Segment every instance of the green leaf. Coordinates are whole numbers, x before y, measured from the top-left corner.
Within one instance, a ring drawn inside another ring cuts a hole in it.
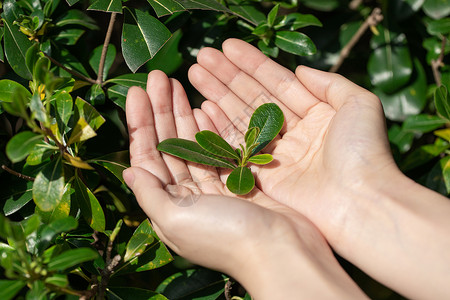
[[[157,147],[158,150],[175,156],[186,160],[202,164],[218,167],[229,168],[234,169],[235,167],[232,163],[222,158],[216,156],[207,151],[195,142],[188,140],[176,138],[168,139],[161,142]]]
[[[404,153],[410,150],[412,144],[414,139],[414,133],[410,131],[406,131],[396,124],[393,124],[389,129],[388,133],[389,141],[396,146],[400,152],[400,153]]]
[[[277,16],[280,4],[276,4],[270,11],[267,16],[267,23],[269,27],[273,27],[275,20]]]
[[[9,64],[16,74],[24,78],[30,80],[32,79],[32,75],[30,71],[26,65],[26,51],[32,44],[28,39],[26,35],[19,31],[19,27],[11,22],[4,18],[3,22],[5,30],[4,37],[4,45],[6,57]]]
[[[450,97],[449,92],[446,87],[442,85],[435,90],[434,97],[435,104],[437,112],[440,116],[450,122]]]
[[[59,0],[47,0],[46,2],[43,10],[46,17],[50,17],[53,14],[57,7],[59,3]]]
[[[109,171],[115,176],[122,182],[124,182],[122,175],[124,170],[130,167],[129,155],[129,151],[128,150],[122,151],[112,153],[96,158],[92,159],[87,162],[95,163],[105,168]]]
[[[341,4],[340,0],[302,0],[302,4],[310,8],[321,11],[331,11],[335,9],[341,5]]]
[[[440,19],[450,14],[450,0],[426,0],[423,5],[423,11],[429,16],[434,19]]]
[[[94,195],[84,183],[76,176],[74,181],[73,186],[75,190],[75,198],[81,210],[81,214],[92,229],[102,232],[105,230],[105,216],[102,208],[96,197]]]
[[[58,93],[55,99],[54,106],[55,104],[57,114],[56,119],[58,125],[59,131],[63,134],[67,132],[70,129],[68,125],[70,119],[73,114],[73,100],[71,95],[67,91],[63,91]]]
[[[4,63],[4,54],[3,47],[1,42],[3,38],[4,32],[4,31],[3,27],[0,27],[0,62]]]
[[[273,156],[269,154],[261,154],[253,156],[248,159],[248,162],[256,164],[262,165],[270,163],[273,159]]]
[[[165,296],[149,290],[139,288],[129,287],[111,287],[107,290],[110,295],[109,299],[114,300],[133,300],[137,299],[144,300],[168,300]]]
[[[25,57],[25,60],[27,68],[31,71],[33,71],[36,63],[41,56],[40,55],[40,50],[39,46],[41,46],[37,43],[36,43],[27,49]]]
[[[20,290],[26,285],[26,281],[18,280],[0,280],[0,299],[5,300],[13,299]]]
[[[254,145],[255,142],[260,133],[260,128],[258,127],[250,127],[245,134],[245,135],[244,139],[246,144],[247,149],[253,145]]]
[[[120,85],[114,85],[110,87],[109,87],[107,91],[108,97],[111,100],[124,111],[126,110],[126,98],[128,91],[129,87],[124,86]]]
[[[302,33],[294,31],[277,31],[275,35],[275,41],[274,39],[275,44],[281,49],[285,51],[296,55],[305,56],[312,55],[316,52],[316,48],[314,44],[309,37]]]
[[[86,31],[86,30],[78,28],[60,28],[60,30],[56,35],[54,38],[55,41],[62,44],[72,46],[70,45],[75,45],[81,37]]]
[[[70,231],[77,228],[78,224],[77,220],[70,216],[66,216],[66,217],[58,219],[53,220],[52,222],[47,225],[45,225],[39,229],[38,234],[38,242],[35,248],[38,254],[42,254],[42,251],[48,247],[52,241],[59,233],[66,232]]]
[[[105,103],[105,95],[101,85],[97,84],[95,84],[91,86],[86,95],[86,98],[89,102],[90,103],[95,106],[97,105],[101,105]]]
[[[429,22],[427,28],[428,33],[430,33],[432,35],[436,35],[440,34],[444,35],[450,33],[450,18],[446,18],[442,19]]]
[[[127,87],[138,86],[145,89],[147,81],[148,75],[147,73],[136,73],[134,74],[128,74],[122,75],[108,80],[104,83],[114,83],[121,86]]]
[[[122,0],[96,0],[93,4],[88,7],[88,10],[95,10],[107,12],[113,12],[122,13]]]
[[[374,35],[371,42],[371,46],[373,50],[369,58],[368,65],[368,70],[372,84],[381,90],[385,93],[390,94],[405,86],[410,79],[413,72],[413,66],[411,57],[407,45],[406,37],[403,33],[399,34],[393,32],[379,24],[378,29],[380,33],[378,36]]]
[[[57,256],[51,260],[48,264],[48,271],[65,270],[71,268],[81,263],[95,259],[99,256],[97,252],[90,248],[78,248],[74,249],[68,250]]]
[[[149,221],[146,218],[135,231],[130,239],[127,244],[126,248],[126,252],[124,256],[124,262],[126,262],[137,256],[141,255],[144,251],[148,245],[152,244],[155,239],[153,236],[154,233]]]
[[[393,94],[387,94],[376,88],[373,91],[381,100],[386,117],[391,120],[399,121],[403,121],[409,116],[418,114],[422,111],[426,104],[426,93],[427,85],[425,72],[422,66],[418,60],[415,60],[415,75],[412,82],[410,84]]]
[[[172,14],[179,11],[184,11],[185,9],[182,5],[182,4],[177,1],[173,0],[148,0],[148,1],[155,11],[158,17],[164,16],[167,15]]]
[[[95,108],[91,105],[79,97],[77,97],[75,101],[76,111],[79,117],[80,117],[84,118],[90,127],[95,131],[97,131],[100,126],[105,122],[105,120]]]
[[[226,185],[230,191],[238,195],[243,195],[248,193],[254,188],[255,184],[255,180],[253,175],[250,169],[246,167],[237,167],[230,173],[226,181]]]
[[[35,65],[33,69],[33,78],[39,82],[40,83],[45,84],[49,75],[49,71],[51,64],[50,60],[46,57],[39,57],[37,60]]]
[[[77,3],[79,0],[66,0],[67,3],[71,6]]]
[[[31,93],[23,86],[19,83],[18,82],[6,79],[2,79],[4,80],[0,80],[0,101],[5,102],[14,102],[15,97],[19,90],[25,95],[28,97],[31,97]]]
[[[447,194],[450,194],[450,156],[446,156],[440,160],[440,165],[442,170],[442,174],[446,188],[447,192]]]
[[[167,278],[157,287],[156,292],[162,293],[169,299],[191,299],[206,300],[217,299],[223,292],[225,284],[228,279],[219,273],[206,269],[189,269],[174,274]]]
[[[438,156],[450,147],[449,145],[439,145],[433,144],[431,145],[425,145],[418,148],[409,154],[400,165],[401,171],[405,172],[409,171],[426,163]]]
[[[202,148],[211,153],[218,156],[223,157],[234,159],[239,159],[233,148],[221,137],[217,134],[208,130],[204,130],[196,133],[195,138],[197,142]]]
[[[179,44],[183,35],[181,30],[177,30],[168,41],[154,57],[146,63],[146,68],[149,70],[160,70],[169,75],[173,73],[182,65],[183,61],[182,54],[179,49]]]
[[[264,54],[275,58],[278,57],[279,52],[279,48],[271,41],[270,40],[269,45],[266,45],[265,41],[261,40],[259,40],[257,46],[258,44],[258,47]]]
[[[103,79],[101,79],[106,81],[109,70],[111,67],[113,63],[116,56],[116,49],[114,45],[110,44],[108,47],[103,70]],[[89,59],[89,63],[91,67],[95,72],[98,75],[100,61],[103,48],[103,45],[96,47],[93,51]]]
[[[49,277],[45,278],[45,283],[50,284],[54,286],[61,287],[65,287],[69,285],[68,279],[66,274],[54,274]]]
[[[321,27],[322,23],[314,16],[310,14],[291,13],[291,14],[286,15],[278,17],[275,23],[274,28],[277,30],[281,29],[290,30],[294,31],[307,26],[317,26]]]
[[[48,224],[59,219],[64,219],[69,216],[70,212],[71,201],[70,197],[74,190],[71,187],[70,183],[67,183],[61,200],[57,206],[53,210],[49,211],[43,211],[38,208],[40,207],[35,207],[35,213],[39,214],[43,223]]]
[[[90,77],[84,66],[78,59],[78,58],[74,56],[66,49],[61,47],[57,47],[52,53],[54,55],[53,58],[60,63],[66,68],[70,70],[75,71],[85,76]],[[73,75],[64,70],[60,68],[54,70],[54,75],[61,77],[72,77]]]
[[[42,135],[34,133],[30,131],[23,131],[14,136],[8,143],[6,147],[6,153],[9,159],[13,162],[17,162],[21,161],[26,158],[33,149],[38,143],[42,141],[43,137]]]
[[[60,157],[58,157],[45,166],[37,175],[33,185],[33,198],[37,206],[43,211],[49,211],[53,209],[60,203],[64,190],[64,182],[63,169],[62,162]]]
[[[14,88],[12,97],[13,101],[11,102],[2,102],[3,109],[10,114],[16,116],[26,119],[28,118],[27,106],[30,101],[29,97],[30,93],[26,90],[25,92],[23,89],[19,88],[20,89],[15,89]]]
[[[437,116],[420,114],[422,115],[416,115],[408,117],[404,122],[402,126],[404,131],[409,131],[417,133],[426,133],[434,130],[443,126],[447,121]]]
[[[69,145],[70,145],[76,142],[79,142],[87,140],[97,135],[95,131],[89,125],[83,117],[80,117],[71,133],[70,137],[67,143]]]
[[[8,193],[6,197],[1,200],[2,203],[4,203],[3,210],[4,216],[8,216],[16,212],[26,205],[32,198],[32,186],[33,182],[29,181],[26,186],[25,190],[22,189],[19,191]]]
[[[40,93],[35,93],[31,98],[30,105],[30,109],[32,113],[32,117],[36,118],[39,121],[45,124],[47,123],[47,114],[40,97]]]
[[[283,126],[284,122],[284,117],[283,113],[279,107],[274,103],[267,103],[258,107],[253,114],[250,120],[248,128],[257,127],[261,130],[256,141],[259,145],[253,150],[252,154],[255,154],[265,148],[278,134]]]
[[[259,9],[255,7],[255,4],[248,1],[231,0],[227,1],[229,9],[236,15],[254,25],[258,25],[261,23],[266,21],[266,16]]]
[[[122,53],[126,63],[132,72],[134,72],[141,66],[155,55],[170,38],[172,33],[158,20],[150,15],[151,14],[139,10],[126,7],[122,35]]]
[[[56,21],[56,22],[55,26],[60,27],[68,25],[77,25],[85,27],[91,30],[95,30],[99,29],[94,19],[90,18],[88,15],[83,12],[79,10],[73,9],[71,9],[62,14]]]

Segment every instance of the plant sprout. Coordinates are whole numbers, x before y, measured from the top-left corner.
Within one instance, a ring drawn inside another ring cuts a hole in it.
[[[228,168],[232,170],[227,179],[226,186],[232,192],[239,195],[243,195],[248,193],[255,187],[255,180],[251,170],[247,167],[248,163],[263,165],[270,163],[273,159],[272,154],[256,154],[265,148],[279,133],[284,123],[284,117],[280,108],[274,103],[267,103],[258,107],[253,114],[250,120],[247,132],[244,135],[245,145],[240,144],[239,148],[235,149],[216,133],[206,130],[196,133],[195,138],[197,143],[186,139],[174,138],[164,140],[156,147],[159,151],[164,152],[188,161],[217,167]]]

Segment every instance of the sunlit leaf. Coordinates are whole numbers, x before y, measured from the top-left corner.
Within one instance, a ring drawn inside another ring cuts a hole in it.
[[[273,159],[273,156],[269,154],[258,154],[260,155],[256,155],[249,158],[248,162],[256,164],[262,165],[270,163]]]
[[[446,87],[443,85],[439,87],[438,87],[435,92],[434,94],[434,98],[436,109],[439,115],[444,118],[449,122],[450,122],[450,97],[449,92]]]
[[[57,256],[52,259],[48,264],[48,270],[50,271],[61,270],[65,270],[73,267],[81,263],[92,260],[98,257],[98,252],[97,252],[90,248],[79,248],[75,249],[68,250]]]
[[[250,120],[248,128],[257,127],[261,130],[256,141],[259,145],[251,152],[254,154],[264,149],[278,134],[283,126],[284,122],[284,116],[282,111],[276,104],[272,103],[267,103],[258,107],[253,114]]]
[[[33,185],[33,198],[37,206],[43,211],[49,211],[53,209],[60,203],[64,190],[64,183],[63,168],[61,158],[55,159],[46,165],[37,175]]]
[[[21,161],[26,158],[38,143],[42,142],[43,138],[42,134],[37,134],[30,131],[24,131],[17,134],[12,138],[8,142],[6,149],[6,153],[9,159],[13,162],[17,162]]]
[[[39,121],[45,124],[47,121],[47,114],[42,102],[41,98],[39,93],[35,93],[31,98],[30,105],[30,109],[32,113],[32,117],[33,116]]]
[[[24,34],[18,30],[20,28],[16,25],[14,25],[6,19],[3,19],[4,29],[4,48],[7,60],[9,64],[16,73],[20,76],[26,79],[32,79],[32,75],[30,71],[26,65],[26,51],[32,44]]]
[[[77,97],[75,101],[76,111],[80,117],[84,118],[84,119],[94,131],[97,131],[100,126],[105,122],[105,120],[95,108],[91,105],[79,97]]]
[[[54,24],[58,27],[61,27],[67,25],[79,25],[87,28],[91,30],[97,30],[98,28],[94,19],[93,19],[83,12],[79,10],[73,9],[69,9],[71,10],[68,10],[64,13],[56,20],[56,24]]]
[[[126,262],[133,258],[133,257],[141,255],[144,251],[147,246],[151,244],[155,240],[152,234],[153,230],[150,228],[146,228],[151,225],[148,221],[144,221],[136,230],[128,242],[126,248],[126,252],[124,256],[124,261]]]
[[[426,0],[423,5],[423,10],[426,14],[434,19],[439,19],[446,16],[450,14],[450,0]]]
[[[443,126],[447,121],[437,116],[420,114],[421,115],[417,115],[411,116],[406,119],[403,124],[403,130],[410,131],[418,133],[426,133],[434,130],[438,128]]]
[[[246,167],[237,167],[230,173],[226,181],[226,185],[230,191],[238,195],[243,195],[248,193],[254,188],[255,184],[255,180],[253,175],[250,169]]]
[[[102,208],[96,197],[82,181],[77,175],[73,183],[73,186],[75,190],[75,198],[81,210],[81,214],[86,221],[92,229],[102,232],[105,230],[105,216]]]
[[[197,142],[202,148],[211,153],[218,156],[223,157],[234,159],[239,159],[233,148],[221,137],[217,134],[208,130],[204,130],[196,133],[195,138]]]
[[[73,166],[77,168],[89,170],[94,170],[94,168],[84,161],[79,157],[73,156],[69,154],[66,153],[62,156],[65,158],[66,162]]]
[[[122,0],[97,0],[91,4],[88,8],[88,10],[97,10],[107,12],[113,12],[122,13]]]
[[[294,31],[307,26],[317,26],[321,27],[322,23],[314,16],[310,14],[291,13],[291,14],[286,15],[278,17],[275,23],[274,28],[277,30],[281,29],[292,30]]]
[[[53,210],[47,211],[43,211],[38,208],[40,207],[35,207],[35,213],[39,214],[43,223],[47,224],[59,219],[63,219],[69,216],[70,212],[71,200],[71,195],[74,191],[71,187],[70,183],[67,183],[61,200],[57,206]]]
[[[122,175],[122,172],[126,169],[130,167],[129,155],[129,151],[128,150],[122,151],[108,154],[100,157],[89,160],[89,162],[97,164],[107,169],[121,181],[124,182]]]
[[[31,97],[31,93],[23,86],[19,83],[18,82],[6,79],[2,79],[4,80],[0,80],[0,101],[5,102],[14,102],[15,97],[19,90],[25,95],[28,97]]]
[[[267,16],[267,23],[269,27],[272,27],[274,25],[275,21],[276,18],[278,13],[279,7],[281,5],[277,4],[270,10],[270,11]]]
[[[32,200],[32,188],[33,182],[29,181],[26,185],[26,188],[19,190],[21,191],[15,191],[7,194],[9,195],[0,200],[2,201],[0,202],[4,203],[3,208],[3,212],[5,216],[11,215],[19,210]]]
[[[84,141],[96,136],[96,132],[92,129],[83,117],[80,117],[77,122],[72,132],[68,141],[68,145],[72,144],[72,143]]]

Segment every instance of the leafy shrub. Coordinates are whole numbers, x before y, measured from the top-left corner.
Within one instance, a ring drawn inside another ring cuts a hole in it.
[[[157,1],[85,0],[8,0],[1,2],[0,45],[0,87],[1,165],[0,264],[2,271],[0,282],[0,299],[11,299],[15,297],[45,299],[81,297],[119,299],[203,299],[230,298],[229,287],[233,281],[225,275],[197,267],[172,254],[158,238],[123,181],[120,173],[129,165],[127,149],[128,141],[123,111],[128,87],[137,85],[145,88],[147,71],[161,69],[185,82],[185,70],[202,46],[218,47],[226,37],[237,37],[254,43],[265,53],[291,69],[301,63],[324,69],[333,68],[377,94],[383,103],[387,119],[389,138],[398,164],[411,178],[445,195],[450,191],[449,143],[450,139],[450,67],[445,64],[450,48],[450,6],[448,1],[429,0],[353,1],[329,0],[291,0],[270,2],[243,0],[161,0]],[[343,260],[343,265],[373,299],[402,298],[374,282]],[[191,90],[193,105],[198,104],[197,95]],[[233,288],[234,293],[244,297],[245,293]],[[381,5],[381,13],[375,14],[377,5]]]

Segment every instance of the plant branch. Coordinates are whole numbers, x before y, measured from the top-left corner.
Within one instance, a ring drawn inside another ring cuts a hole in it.
[[[444,36],[442,41],[440,54],[438,58],[431,61],[431,65],[433,73],[434,78],[436,83],[438,87],[441,85],[441,75],[439,71],[439,68],[443,65],[443,61],[445,52],[445,48],[447,40],[445,36]]]
[[[92,84],[96,84],[96,81],[76,71],[69,69],[57,61],[53,58],[48,55],[44,52],[44,55],[54,64],[66,71],[70,74],[81,79],[86,81]]]
[[[117,14],[116,12],[112,12],[111,15],[108,27],[103,46],[99,64],[98,75],[96,82],[97,84],[102,85],[103,83],[103,75],[104,67],[106,59],[107,52],[110,41],[116,18]]]
[[[353,36],[350,40],[342,49],[339,55],[337,62],[330,68],[329,72],[337,72],[337,71],[348,56],[353,48],[363,35],[370,26],[375,26],[382,21],[383,17],[382,13],[380,8],[375,8]]]
[[[15,171],[9,168],[5,165],[1,165],[2,169],[13,175],[18,177],[22,179],[24,179],[30,181],[34,181],[35,179],[34,177],[28,176]]]

